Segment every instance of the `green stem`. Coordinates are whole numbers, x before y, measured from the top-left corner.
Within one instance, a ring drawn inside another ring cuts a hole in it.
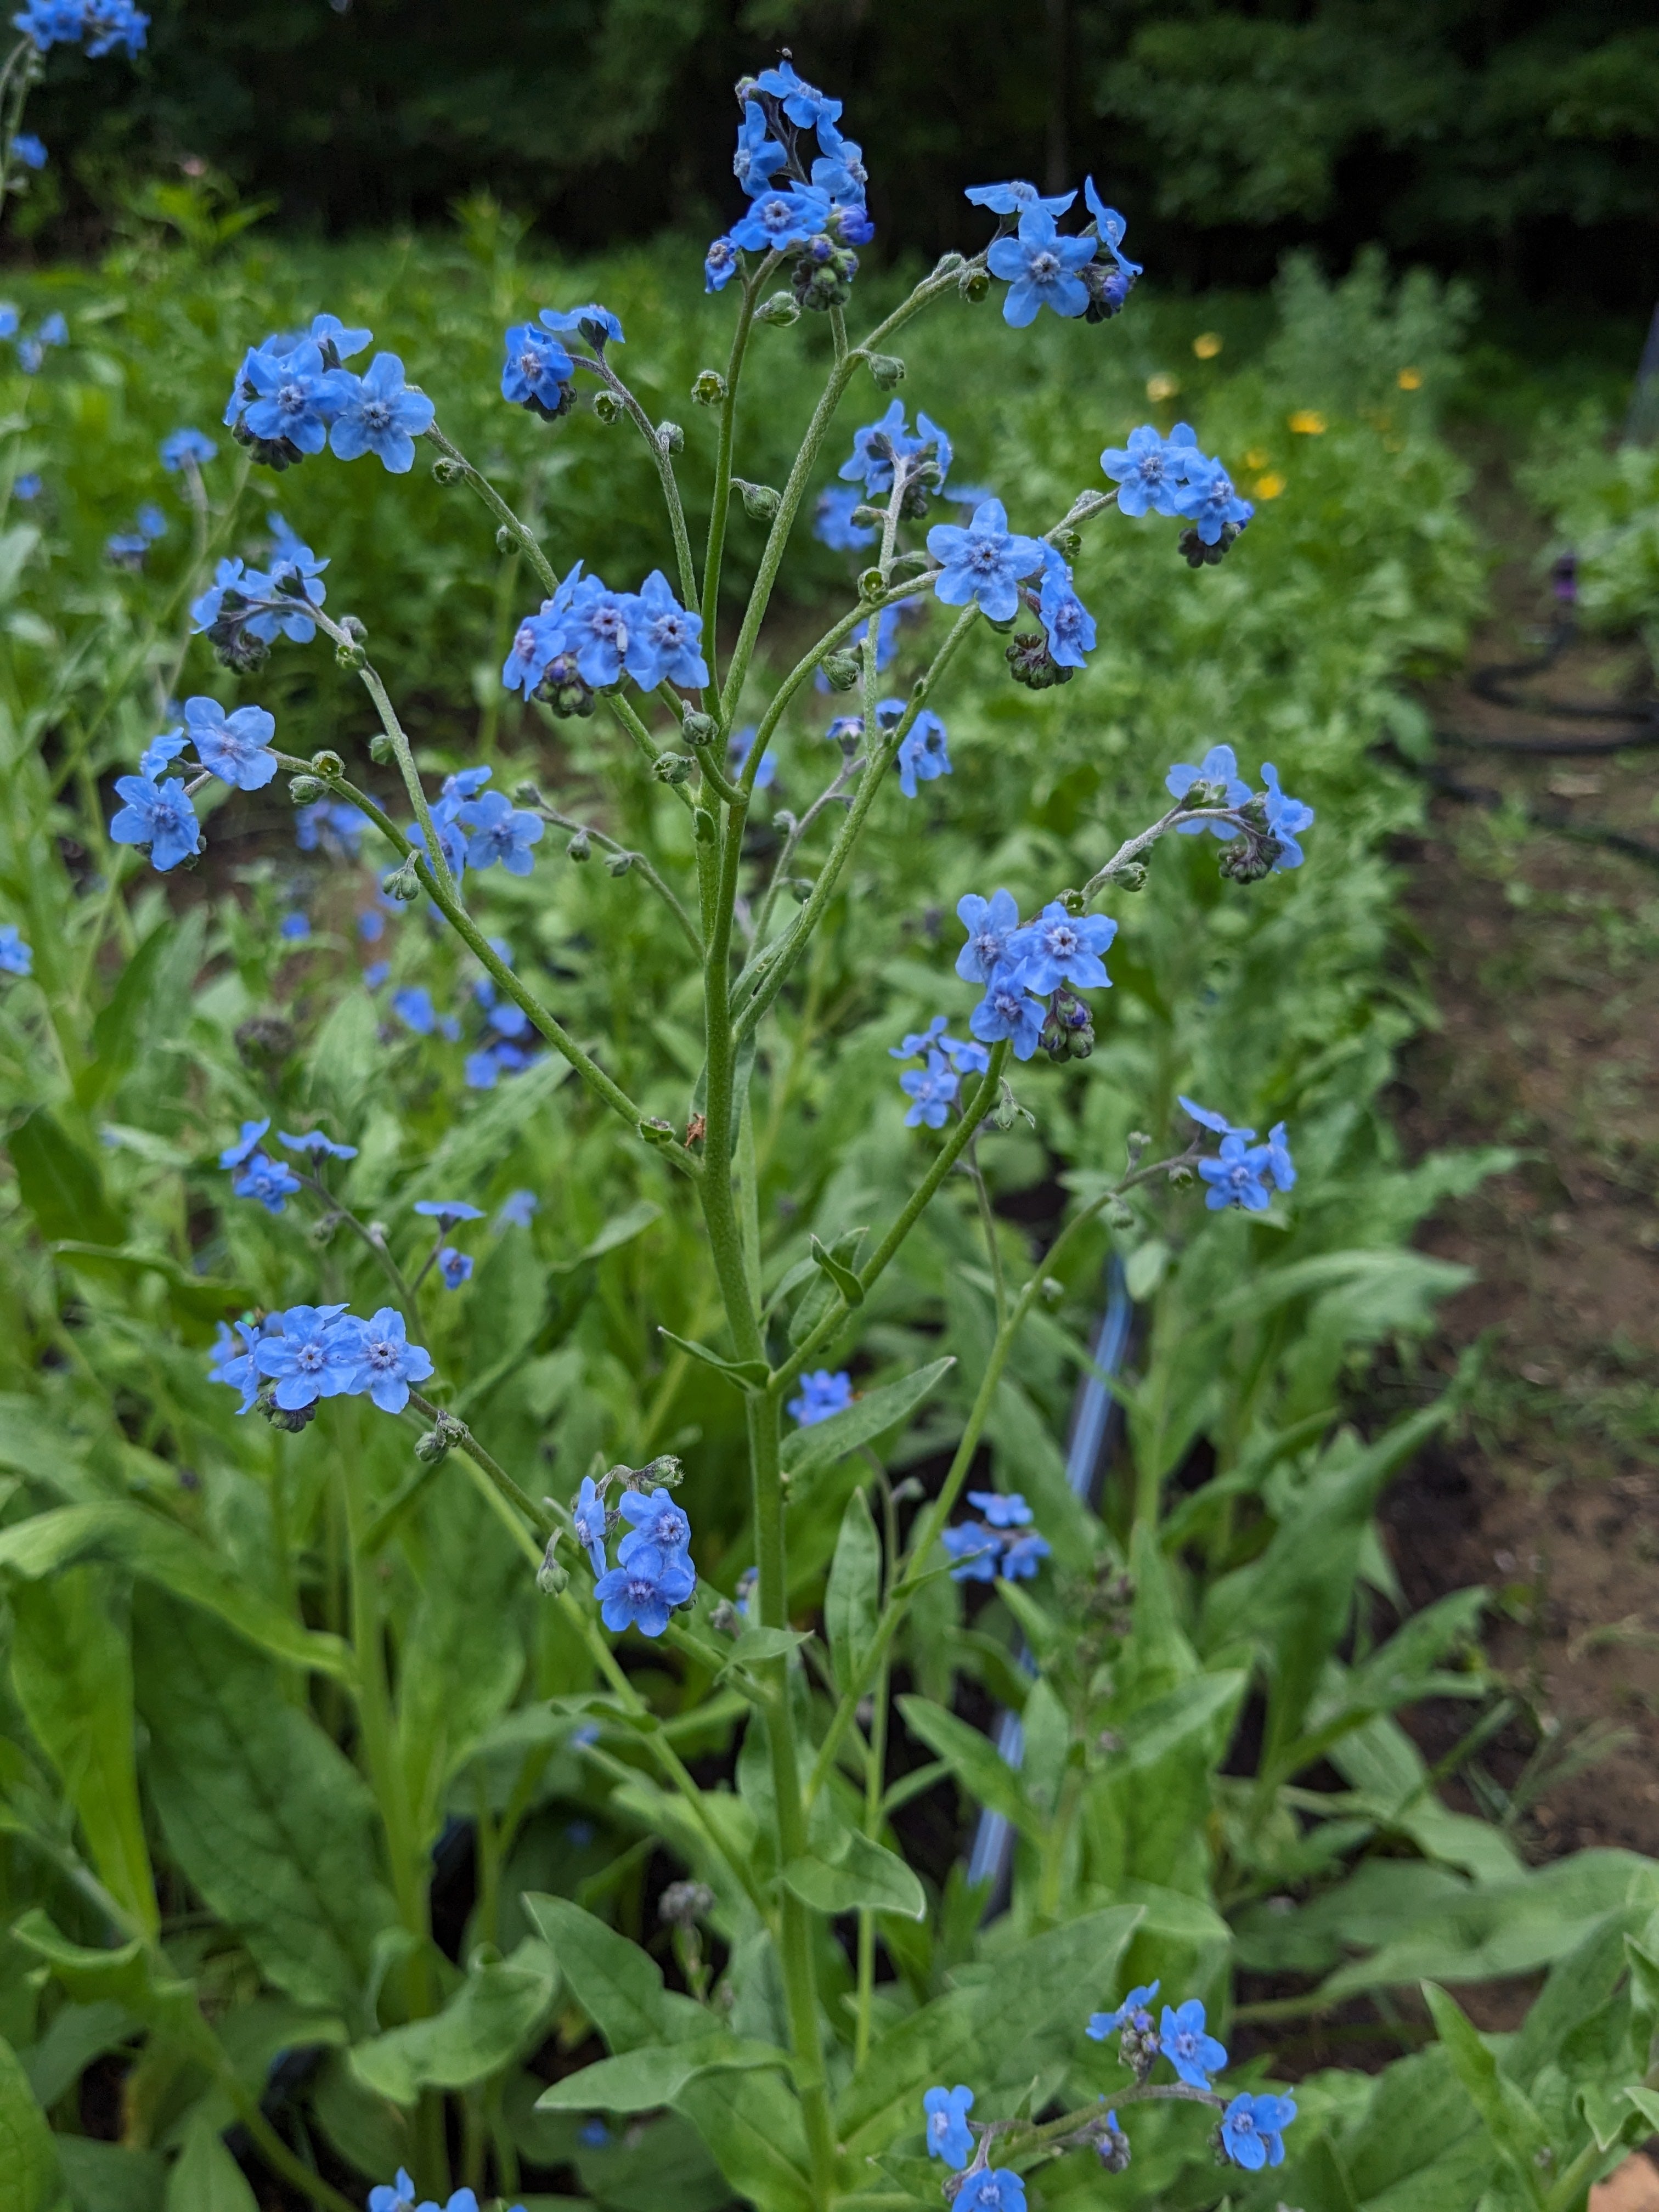
[[[550,824],[574,834],[580,832],[592,843],[614,854],[626,854],[633,868],[664,902],[685,935],[694,952],[701,961],[704,946],[696,927],[680,901],[645,854],[625,846],[593,826],[569,818],[544,801],[538,801],[536,811]]]
[[[556,589],[557,578],[534,532],[521,520],[489,482],[434,423],[424,434],[437,447],[443,456],[460,469],[469,485],[518,542],[549,595]]]
[[[619,691],[607,694],[607,703],[613,715],[628,732],[643,757],[654,769],[661,757],[661,749],[646,724],[629,702]],[[682,785],[666,786],[679,804],[689,812],[695,804],[690,793]]]
[[[671,456],[660,442],[656,426],[653,424],[639,401],[600,353],[592,363],[583,363],[594,368],[620,400],[646,441],[657,470],[673,538],[683,605],[690,609],[696,604],[696,576],[684,511]]]
[[[985,1178],[977,1158],[978,1131],[976,1127],[968,1145],[965,1168],[974,1184],[993,1281],[997,1324],[1000,1330],[1006,1317],[1006,1294],[1003,1265],[997,1233],[995,1218]]]
[[[731,490],[737,398],[760,285],[776,262],[769,254],[752,276],[744,277],[743,295],[728,360],[720,415],[708,530],[705,550],[702,611],[703,624],[702,640],[713,686],[718,687],[717,631],[720,579]]]
[[[279,2175],[302,2191],[323,2212],[358,2212],[358,2208],[319,2176],[289,2148],[261,2110],[258,2101],[227,2064],[219,2081],[263,2159]],[[422,2175],[423,2187],[429,2178]],[[447,2173],[442,2186],[447,2187]]]

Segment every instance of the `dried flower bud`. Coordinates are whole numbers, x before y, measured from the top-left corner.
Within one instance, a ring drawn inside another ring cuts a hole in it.
[[[607,389],[599,391],[594,397],[593,408],[596,417],[603,423],[608,425],[614,424],[623,413],[623,402],[614,393]]]
[[[665,421],[659,424],[656,433],[656,441],[659,450],[665,456],[677,454],[684,450],[685,441],[683,427],[672,421]]]
[[[726,380],[721,374],[712,368],[704,368],[695,377],[690,393],[693,404],[710,409],[722,404],[727,395]]]
[[[431,471],[434,480],[440,484],[447,486],[462,480],[465,472],[459,464],[447,457],[441,457],[432,464]]]

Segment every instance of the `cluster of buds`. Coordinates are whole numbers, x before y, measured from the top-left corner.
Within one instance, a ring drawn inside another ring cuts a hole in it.
[[[1243,827],[1241,836],[1222,846],[1218,864],[1223,876],[1242,884],[1258,882],[1272,872],[1283,848],[1267,825],[1265,800],[1258,793],[1239,811]]]
[[[1004,652],[1013,680],[1036,692],[1071,681],[1075,672],[1073,667],[1056,663],[1051,655],[1046,630],[1016,632]],[[1030,592],[1021,595],[1030,600]]]
[[[579,673],[574,654],[561,652],[550,661],[532,696],[540,702],[547,704],[557,718],[590,717],[595,710],[595,693]]]
[[[1176,542],[1178,551],[1190,568],[1195,569],[1206,565],[1218,565],[1239,535],[1242,526],[1229,521],[1223,525],[1219,537],[1212,544],[1205,544],[1195,527],[1188,526],[1180,532]]]
[[[1042,1048],[1053,1060],[1086,1060],[1094,1050],[1095,1036],[1091,1012],[1085,1002],[1066,986],[1062,986],[1051,994],[1040,1038]]]

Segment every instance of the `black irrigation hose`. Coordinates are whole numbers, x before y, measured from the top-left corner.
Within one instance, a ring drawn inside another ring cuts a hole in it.
[[[1520,810],[1531,826],[1582,842],[1597,845],[1624,854],[1659,871],[1659,847],[1603,824],[1576,823],[1562,808],[1528,804]],[[1413,762],[1389,747],[1394,760],[1443,796],[1494,811],[1504,804],[1506,794],[1492,787],[1468,784],[1436,762]]]

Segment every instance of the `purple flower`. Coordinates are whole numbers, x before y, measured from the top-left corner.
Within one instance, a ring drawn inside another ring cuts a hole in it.
[[[1018,964],[1018,956],[1010,951],[1011,939],[1019,929],[1018,909],[1012,894],[1005,888],[999,888],[988,901],[977,894],[966,894],[957,903],[957,915],[968,933],[968,940],[957,957],[956,973],[964,980],[988,983],[1010,964]]]
[[[1000,236],[988,249],[986,261],[992,274],[1010,283],[1003,309],[1006,322],[1017,328],[1030,325],[1043,305],[1065,319],[1085,314],[1090,301],[1089,290],[1078,272],[1094,258],[1095,243],[1091,238],[1064,236],[1058,233],[1053,213],[1036,204],[1021,214],[1017,237]]]
[[[372,451],[391,473],[407,474],[414,464],[414,436],[429,429],[436,410],[429,397],[406,386],[403,364],[398,356],[381,351],[361,378],[351,379],[343,387],[327,441],[337,457],[348,462]]]
[[[971,1013],[969,1025],[975,1036],[987,1045],[1006,1038],[1012,1040],[1015,1059],[1024,1061],[1032,1058],[1040,1040],[1043,1018],[1043,1006],[1024,990],[1022,970],[1017,967],[1000,973],[991,982],[983,999]]]
[[[599,1577],[594,1589],[605,1627],[617,1633],[633,1625],[648,1638],[664,1633],[672,1609],[690,1599],[696,1584],[696,1571],[684,1552],[665,1554],[647,1544],[635,1552],[626,1565],[617,1565]]]
[[[969,526],[936,525],[927,533],[927,550],[942,565],[934,580],[935,595],[945,605],[963,605],[974,599],[993,622],[1011,620],[1018,611],[1018,581],[1031,574],[1045,560],[1041,541],[1010,533],[1003,503],[993,498],[980,504]]]
[[[1030,990],[1045,996],[1066,983],[1077,990],[1109,987],[1111,980],[1099,955],[1110,945],[1117,932],[1117,922],[1103,915],[1072,916],[1060,901],[1048,903],[1037,919],[1017,931],[1009,941],[1009,954],[1024,963],[1024,981]]]
[[[923,2100],[926,2120],[927,2148],[929,2158],[939,2158],[951,2169],[961,2172],[973,2154],[974,2142],[965,2116],[975,2102],[974,2093],[968,2086],[958,2084],[953,2090],[939,2086],[926,2091]]]
[[[301,1304],[289,1309],[283,1316],[282,1334],[261,1337],[257,1352],[260,1373],[276,1381],[276,1404],[286,1410],[299,1410],[319,1401],[356,1389],[364,1324],[347,1316],[343,1304],[319,1307]]]

